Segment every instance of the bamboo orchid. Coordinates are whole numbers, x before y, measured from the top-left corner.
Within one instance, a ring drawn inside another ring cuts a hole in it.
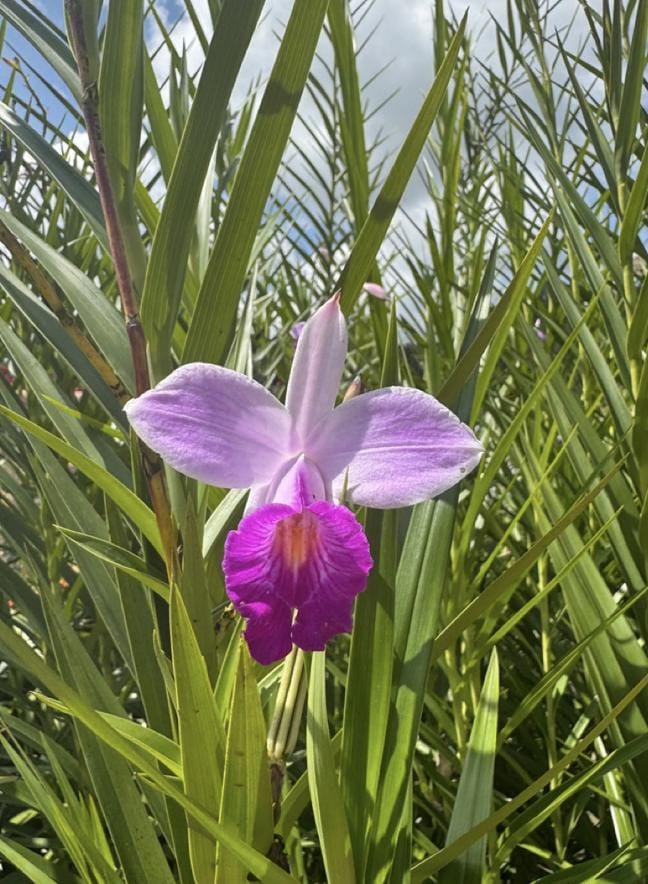
[[[217,487],[250,488],[247,510],[239,526],[227,536],[223,566],[228,596],[247,622],[245,635],[252,655],[264,665],[284,657],[294,644],[305,650],[321,650],[335,634],[351,630],[354,599],[365,587],[372,560],[362,525],[347,507],[334,502],[345,487],[347,499],[358,505],[379,508],[405,507],[441,494],[478,465],[483,448],[469,428],[431,396],[415,389],[392,387],[361,394],[334,408],[347,349],[347,331],[337,296],[332,297],[310,319],[299,334],[284,406],[259,383],[224,367],[202,363],[184,364],[154,388],[126,404],[126,413],[137,434],[177,471]]]

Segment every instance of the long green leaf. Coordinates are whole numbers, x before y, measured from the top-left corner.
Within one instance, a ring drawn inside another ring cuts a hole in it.
[[[400,203],[443,100],[461,48],[467,19],[465,14],[459,25],[432,85],[372,207],[355,243],[337,286],[342,292],[341,304],[345,312],[349,312],[359,295],[363,285],[367,280],[393,217]]]
[[[155,348],[168,348],[180,303],[185,272],[199,200],[236,77],[265,0],[251,0],[241,6],[239,0],[226,0],[221,10],[178,150],[149,260],[141,306],[142,320]]]
[[[328,880],[348,884],[356,881],[350,838],[334,763],[327,718],[325,672],[325,655],[320,652],[311,657],[307,713],[307,755],[309,770],[309,786],[314,814]]]
[[[193,801],[158,771],[157,767],[145,761],[138,749],[134,749],[131,744],[84,701],[75,690],[66,684],[10,627],[0,621],[0,639],[6,652],[39,682],[67,705],[73,715],[99,738],[142,771],[157,789],[180,803],[190,814],[200,827],[222,843],[244,863],[255,874],[269,884],[288,884],[294,880],[261,854],[244,844],[228,827],[222,826],[202,807]]]
[[[499,693],[499,664],[496,648],[492,653],[479,701],[448,830],[445,844],[450,844],[490,814],[492,807],[493,783],[497,738],[497,728]],[[480,884],[485,874],[486,839],[482,838],[454,861],[444,868],[439,878],[440,884]]]
[[[135,523],[145,536],[159,552],[163,551],[154,514],[135,494],[106,470],[81,452],[53,434],[4,406],[0,406],[0,414],[13,422],[74,465],[101,488]]]
[[[12,134],[36,159],[42,167],[59,185],[77,207],[102,245],[107,249],[107,238],[100,203],[96,192],[87,180],[83,177],[53,149],[49,143],[4,103],[0,101],[0,123],[8,129]]]
[[[221,223],[207,269],[199,291],[183,354],[183,361],[223,362],[229,346],[232,328],[258,228],[289,136],[319,37],[327,6],[327,0],[296,0],[269,80],[235,178],[225,215]]]

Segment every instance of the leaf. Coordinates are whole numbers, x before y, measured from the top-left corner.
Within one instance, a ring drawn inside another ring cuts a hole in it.
[[[79,725],[76,730],[88,769],[92,771],[93,787],[111,833],[125,876],[153,884],[171,884],[173,879],[153,826],[144,807],[128,766],[110,746]],[[48,600],[46,595],[45,609],[57,664],[68,685],[78,692],[91,706],[123,716],[123,711],[98,671],[71,625],[64,618],[57,599]],[[65,702],[69,702],[69,697],[59,696]]]
[[[212,188],[212,183],[206,177],[217,140],[221,130],[236,77],[265,1],[251,0],[242,6],[238,0],[225,0],[208,50],[189,116],[177,151],[160,218],[155,234],[148,264],[141,306],[142,322],[155,350],[163,351],[168,349],[180,304],[185,273],[200,196],[205,184]]]
[[[615,156],[616,168],[621,175],[627,175],[627,167],[635,139],[637,126],[640,117],[643,76],[645,69],[646,45],[648,34],[648,3],[644,0],[637,0],[628,60],[624,74],[618,118],[615,145]]]
[[[644,650],[634,635],[631,622],[624,616],[615,618],[605,633],[594,639],[585,659],[588,674],[596,688],[602,709],[607,711],[631,689],[636,672],[642,671],[648,664]],[[579,640],[593,632],[601,620],[607,619],[616,611],[617,605],[611,592],[589,554],[581,555],[574,568],[567,572],[562,581],[563,594],[574,633]],[[549,547],[550,554],[556,568],[562,570],[583,545],[577,526],[571,525]],[[626,710],[618,724],[629,740],[645,730],[645,721],[648,716],[648,697],[640,695],[635,703]],[[560,509],[559,497],[549,483],[545,482],[542,489],[544,506],[548,514],[537,512],[540,529],[548,529]],[[535,472],[539,468],[535,457],[526,447],[525,452],[530,461],[523,468]],[[618,732],[612,732],[617,741],[622,739]]]
[[[7,212],[0,209],[0,220],[34,255],[47,273],[55,280],[67,299],[78,313],[88,331],[100,350],[129,390],[134,393],[135,385],[129,343],[124,323],[118,311],[83,272],[30,229]]]
[[[149,573],[149,566],[146,561],[128,550],[100,537],[98,537],[61,526],[54,525],[68,540],[113,566],[124,573],[134,578],[143,585],[151,589],[168,603],[170,596],[168,584],[160,578]]]
[[[178,720],[179,741],[185,794],[217,818],[219,797],[221,793],[224,738],[222,723],[218,717],[204,659],[201,654],[190,619],[178,590],[174,589],[171,596],[171,639]],[[192,870],[197,881],[213,881],[216,867],[216,849],[213,839],[190,827],[189,846]]]
[[[104,742],[146,774],[147,778],[162,792],[180,803],[191,815],[201,827],[240,858],[254,874],[269,884],[289,884],[292,878],[259,853],[241,842],[228,827],[219,825],[210,814],[194,802],[158,771],[156,767],[143,760],[141,755],[122,735],[109,725],[70,687],[6,624],[0,620],[0,640],[7,653],[50,692],[65,703],[73,715]]]
[[[637,873],[642,874],[648,869],[648,848],[637,848],[633,849],[628,845],[624,845],[618,849],[602,857],[576,864],[572,867],[543,877],[542,881],[548,884],[586,884],[591,881],[620,882],[624,884],[635,884]],[[627,862],[616,862],[627,857]],[[600,877],[602,873],[606,873],[604,878]]]
[[[151,758],[161,762],[176,776],[182,777],[182,770],[179,746],[167,737],[146,726],[125,717],[106,712],[98,712],[108,724]],[[37,691],[35,696],[40,701],[57,712],[68,715],[72,714],[66,704],[53,699]]]
[[[232,489],[228,492],[210,516],[204,528],[202,554],[204,558],[208,556],[214,545],[221,539],[224,532],[236,517],[242,515],[243,509],[242,505],[247,495],[247,490]]]
[[[104,29],[98,87],[99,113],[103,146],[108,162],[112,187],[130,271],[136,290],[141,290],[147,259],[142,240],[135,204],[134,191],[141,137],[143,106],[143,75],[142,58],[144,43],[143,27],[144,13],[142,0],[136,2],[110,4]]]
[[[461,854],[464,850],[505,820],[520,807],[537,794],[555,778],[557,774],[567,769],[594,740],[609,727],[648,685],[648,674],[643,676],[617,704],[581,739],[561,757],[559,761],[512,799],[466,833],[434,855],[416,864],[411,870],[412,884],[420,884]]]
[[[38,398],[43,409],[58,431],[68,439],[83,455],[97,464],[99,469],[106,468],[124,483],[129,481],[129,474],[123,463],[112,448],[101,435],[91,434],[81,422],[72,417],[64,410],[57,407],[51,403],[56,400],[69,408],[70,400],[60,392],[45,368],[31,350],[27,347],[10,326],[0,319],[0,339],[24,376],[26,381]]]
[[[432,85],[372,207],[361,229],[336,287],[342,291],[341,306],[347,314],[355,303],[375,261],[380,248],[425,144],[446,92],[462,44],[467,17],[465,14],[459,25]]]
[[[593,764],[588,766],[585,770],[539,798],[515,818],[509,829],[509,834],[498,850],[505,854],[526,837],[532,830],[543,822],[567,799],[586,785],[618,767],[628,763],[648,749],[648,735],[643,734],[622,747],[611,752]]]
[[[100,203],[96,192],[90,184],[50,146],[47,141],[23,120],[16,115],[5,103],[0,102],[0,124],[6,127],[12,134],[35,158],[43,168],[59,185],[77,207],[104,248],[108,248],[107,238]]]
[[[626,326],[600,269],[599,262],[593,254],[582,231],[579,226],[564,195],[559,188],[555,188],[554,193],[559,210],[575,252],[575,258],[586,277],[593,293],[600,296],[602,309],[610,340],[624,383],[629,379],[625,344]]]
[[[565,313],[572,328],[578,327],[580,339],[593,367],[601,387],[604,391],[610,405],[611,412],[621,432],[625,434],[631,426],[631,417],[621,391],[608,362],[599,347],[593,334],[586,323],[580,322],[581,310],[566,287],[560,280],[549,255],[543,251],[543,260],[547,276],[555,294]],[[601,292],[601,300],[605,292]]]
[[[644,279],[637,297],[637,301],[628,330],[627,343],[627,349],[629,358],[635,360],[641,360],[641,351],[645,344],[648,338],[648,273]]]
[[[446,840],[447,846],[490,815],[492,805],[494,769],[497,744],[497,725],[499,694],[499,666],[497,650],[493,649],[476,712],[465,761],[463,765]],[[454,861],[445,867],[439,878],[440,884],[480,884],[487,871],[485,864],[486,848],[486,837],[474,843]]]
[[[0,742],[25,784],[30,794],[30,802],[40,809],[58,835],[74,865],[86,878],[90,878],[90,869],[107,884],[118,884],[120,879],[114,868],[114,861],[108,848],[105,852],[95,844],[95,839],[103,847],[105,843],[105,835],[102,828],[95,838],[88,838],[87,817],[81,804],[54,757],[46,750],[47,756],[53,767],[59,788],[64,798],[64,802],[60,800],[48,782],[40,778],[37,770],[27,757],[11,745],[4,737],[0,735]]]
[[[0,269],[0,285],[22,313],[33,326],[61,356],[78,377],[81,383],[103,408],[109,418],[119,424],[125,424],[124,415],[115,397],[96,369],[87,359],[70,336],[66,332],[51,310],[40,302],[12,271],[2,265]]]
[[[491,582],[442,629],[435,642],[434,655],[437,659],[442,653],[450,648],[465,631],[483,615],[504,595],[515,589],[533,565],[552,542],[589,507],[620,467],[618,464],[594,488],[575,503],[551,528],[545,535],[541,537],[505,571]]]
[[[198,294],[182,358],[183,362],[200,361],[223,363],[229,346],[231,331],[259,226],[290,132],[319,37],[327,6],[327,0],[295,0],[287,27],[251,132],[238,168],[224,217],[219,228],[208,266]]]
[[[368,847],[367,832],[371,830],[380,778],[392,691],[394,611],[394,590],[398,558],[397,513],[369,510],[365,522],[365,530],[375,561],[365,590],[356,601],[355,620],[347,673],[340,767],[340,787],[347,816],[357,878],[363,880]],[[381,387],[398,383],[398,326],[396,304],[392,303],[389,325],[383,348],[385,352],[380,381]]]
[[[457,485],[436,500],[420,504],[413,509],[396,574],[394,618],[394,664],[392,674],[392,693],[381,774],[367,863],[367,878],[377,882],[387,881],[392,876],[402,877],[409,862],[411,835],[411,770],[426,689],[435,635],[438,629],[442,595],[448,576],[459,489]],[[457,404],[458,417],[466,421],[472,406],[475,383],[468,383],[462,391]],[[480,303],[474,308],[466,329],[461,355],[469,349],[478,333]]]
[[[201,653],[206,663],[209,680],[213,683],[217,669],[216,650],[216,639],[212,614],[212,607],[205,565],[201,552],[201,542],[202,524],[198,519],[192,498],[189,497],[186,504],[182,529],[183,547],[183,558],[178,582],[184,604],[189,618]]]
[[[262,853],[267,854],[272,841],[273,825],[269,764],[266,749],[266,726],[253,667],[246,644],[239,637],[240,646],[239,663],[231,703],[225,757],[220,816],[221,822],[229,821],[245,843],[251,844]],[[246,871],[232,855],[221,849],[216,878],[217,884],[245,884],[247,877]]]
[[[495,352],[501,354],[508,330],[514,320],[526,290],[528,280],[538,258],[542,244],[552,222],[552,215],[549,215],[525,256],[507,290],[492,310],[470,346],[461,357],[438,394],[439,399],[447,404],[452,403],[478,365],[482,355],[492,340],[494,340]],[[484,392],[480,391],[479,401],[483,400]],[[493,370],[491,361],[489,372]]]
[[[3,406],[0,406],[0,414],[13,422],[74,465],[109,496],[137,526],[159,553],[162,549],[154,514],[134,493],[103,468],[84,454],[50,432],[43,429],[31,421]]]
[[[46,16],[33,14],[30,9],[12,0],[0,0],[0,12],[31,42],[33,46],[52,67],[61,78],[78,102],[81,98],[81,89],[73,57],[66,43],[50,24]]]
[[[33,442],[36,457],[32,461],[32,466],[38,482],[39,490],[47,506],[44,518],[50,512],[52,520],[79,529],[83,524],[99,535],[106,531],[105,523],[49,450],[39,443]],[[99,616],[128,667],[132,665],[131,652],[113,570],[104,563],[77,548],[72,553],[87,591]]]
[[[360,230],[366,219],[368,212],[370,186],[368,160],[364,127],[364,113],[362,103],[361,89],[356,62],[356,49],[351,12],[348,0],[330,0],[327,14],[343,98],[343,116],[340,122],[341,133],[349,185],[350,199],[356,231]]]
[[[325,652],[314,652],[311,658],[308,694],[306,736],[310,794],[316,826],[328,880],[343,883],[356,881],[350,837],[334,763],[327,716],[325,676]]]
[[[648,196],[648,148],[645,148],[637,174],[628,198],[622,220],[618,245],[619,257],[622,264],[626,264],[631,261],[637,237],[641,224],[642,213]]]
[[[38,884],[56,884],[57,879],[55,866],[44,859],[34,851],[29,850],[18,842],[0,835],[0,855],[19,871],[25,875],[28,881]]]

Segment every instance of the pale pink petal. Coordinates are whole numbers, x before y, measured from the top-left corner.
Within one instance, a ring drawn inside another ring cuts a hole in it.
[[[264,485],[258,485],[251,489],[246,507],[246,515],[254,511],[265,504],[270,503],[287,504],[296,508],[308,505],[316,500],[325,498],[330,495],[330,485],[326,487],[318,467],[303,456],[299,455],[279,466],[270,482]]]
[[[220,366],[203,363],[190,363],[176,370],[153,389],[127,403],[125,409],[128,419],[140,438],[173,468],[187,475],[218,487],[241,488],[268,482],[281,464],[290,455],[291,423],[288,413],[272,394],[259,384],[243,375]]]
[[[322,476],[316,465],[302,455],[294,460],[285,472],[277,474],[277,478],[270,490],[268,499],[274,503],[287,504],[297,509],[310,505],[315,501],[325,499],[326,491]]]
[[[347,349],[347,334],[345,320],[339,306],[339,297],[335,296],[321,306],[305,325],[298,339],[287,390],[286,406],[293,418],[298,436],[303,439],[320,420],[333,409],[339,388]]]
[[[368,282],[363,285],[363,290],[370,295],[380,300],[389,301],[389,296],[385,288],[377,283]]]
[[[399,387],[392,387],[363,394],[342,404],[317,427],[307,442],[306,453],[319,467],[326,483],[337,479],[336,488],[341,486],[348,469],[347,490],[348,499],[359,505],[382,508],[407,506],[436,496],[454,485],[477,466],[483,453],[482,445],[470,429],[433,397],[418,390]]]

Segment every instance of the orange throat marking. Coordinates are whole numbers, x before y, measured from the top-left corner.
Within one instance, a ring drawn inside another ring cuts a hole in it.
[[[286,566],[294,571],[298,571],[317,550],[320,542],[318,520],[312,513],[306,510],[286,517],[277,522],[274,546],[275,551],[281,555]]]

